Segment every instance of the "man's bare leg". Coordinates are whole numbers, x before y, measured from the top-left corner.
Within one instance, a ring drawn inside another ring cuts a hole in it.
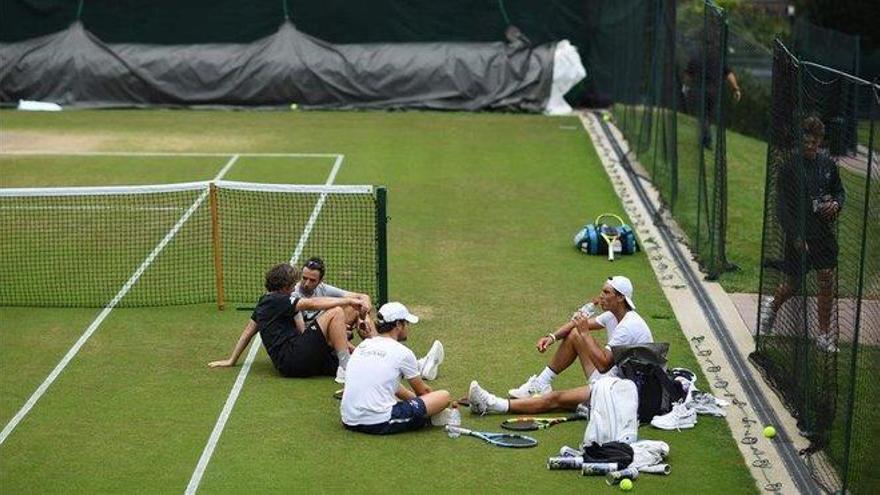
[[[545,394],[550,392],[553,380],[560,374],[571,366],[579,356],[578,346],[583,346],[583,338],[579,330],[575,328],[564,337],[552,356],[549,364],[535,378],[531,379],[518,389],[513,389],[508,392],[511,397],[522,397],[527,394],[523,389],[528,388],[528,395]],[[592,363],[584,364],[584,371],[587,377],[592,373]]]
[[[325,339],[336,352],[337,357],[339,361],[339,366],[343,369],[347,368],[347,364],[350,357],[350,350],[345,321],[345,313],[340,307],[335,307],[323,312],[317,319],[318,326],[324,335]]]
[[[823,335],[829,335],[831,327],[831,318],[833,298],[834,278],[834,269],[817,270],[818,293],[817,310],[819,329]]]
[[[559,410],[572,411],[576,410],[578,405],[590,399],[590,385],[585,385],[577,388],[559,391],[555,391],[535,397],[523,399],[509,399],[509,412],[516,414],[535,414]]]

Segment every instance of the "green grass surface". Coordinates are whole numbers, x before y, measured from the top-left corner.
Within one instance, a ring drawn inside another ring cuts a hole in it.
[[[389,190],[389,253],[390,295],[423,317],[407,344],[422,356],[435,338],[444,341],[447,358],[434,385],[461,396],[472,378],[499,394],[541,369],[547,360],[533,350],[536,338],[559,324],[612,273],[622,273],[634,280],[636,302],[658,341],[671,342],[670,364],[699,368],[643,253],[618,259],[614,264],[578,253],[569,243],[574,231],[599,212],[624,213],[592,147],[576,120],[514,115],[433,113],[288,113],[132,111],[80,112],[44,115],[0,111],[3,135],[50,146],[62,135],[66,146],[79,149],[235,152],[325,152],[346,154],[337,184],[385,184]],[[239,370],[208,370],[206,362],[226,355],[240,332],[248,314],[200,305],[114,310],[0,449],[0,492],[9,493],[181,492],[186,486]],[[583,437],[583,423],[564,425],[537,434],[538,448],[520,451],[493,449],[470,437],[452,441],[438,428],[384,439],[356,434],[342,429],[332,379],[280,379],[261,350],[201,483],[203,493],[282,492],[388,492],[508,492],[577,493],[609,489],[602,479],[546,470],[545,461],[564,444],[576,445]],[[0,422],[6,423],[98,313],[97,309],[0,308]],[[640,436],[670,442],[672,476],[643,476],[635,485],[643,493],[692,491],[696,480],[706,493],[754,493],[756,489],[724,419],[702,418],[696,429],[678,433],[641,428]],[[21,157],[0,156],[3,187],[174,182],[212,178],[225,161],[152,159]],[[243,158],[230,172],[229,179],[273,182],[322,183],[332,162],[318,160],[293,166],[286,162]],[[465,426],[496,431],[502,418],[464,416]],[[580,385],[584,379],[573,368],[556,382],[559,388]]]

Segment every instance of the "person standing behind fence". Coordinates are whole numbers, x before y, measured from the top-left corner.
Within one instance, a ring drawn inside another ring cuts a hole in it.
[[[831,331],[831,316],[838,251],[838,243],[834,224],[844,204],[846,196],[835,161],[819,149],[825,134],[824,124],[817,117],[811,116],[803,121],[803,159],[800,171],[796,160],[787,160],[778,171],[776,212],[784,237],[784,258],[780,266],[786,278],[775,288],[774,297],[764,300],[761,306],[761,331],[765,334],[772,333],[778,310],[800,285],[806,271],[815,269],[818,287],[817,315],[820,334],[817,338],[817,347],[827,352],[837,352],[836,337]]]
[[[705,35],[700,33],[698,42],[705,48],[694,50],[689,56],[683,73],[681,90],[688,112],[700,119],[700,102],[701,89],[705,87],[705,113],[701,125],[701,143],[706,149],[711,149],[712,143],[710,124],[714,119],[716,105],[718,98],[718,82],[719,65],[718,50],[709,49],[712,43],[705,44],[703,40]],[[739,102],[742,96],[741,90],[734,72],[725,64],[723,68],[723,76],[730,87],[734,101]],[[705,81],[702,80],[705,69]]]

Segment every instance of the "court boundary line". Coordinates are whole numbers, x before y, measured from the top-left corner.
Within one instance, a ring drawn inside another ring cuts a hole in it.
[[[215,152],[184,152],[162,151],[86,151],[82,152],[74,151],[50,151],[20,150],[4,151],[0,150],[0,156],[161,156],[216,157],[226,157],[236,155],[242,157],[278,157],[301,158],[338,158],[345,155],[334,153],[265,153],[255,152],[251,153],[241,152],[231,152],[227,153]]]
[[[165,247],[201,205],[208,196],[209,190],[205,189],[200,195],[144,260],[113,298],[102,310],[56,366],[38,387],[19,410],[0,432],[0,447],[18,425],[35,405],[83,346],[97,330],[100,325],[130,290]],[[239,159],[239,155],[233,154],[217,174],[214,180],[220,180]]]
[[[197,492],[205,472],[240,394],[256,356],[262,345],[262,341],[258,332],[251,341],[248,353],[224,405],[193,472],[185,491],[185,495],[193,495]],[[326,200],[326,193],[322,193],[317,201],[300,237],[289,264],[295,265],[299,258]],[[333,184],[344,159],[344,155],[339,154],[336,158],[334,165],[324,185],[329,186]]]

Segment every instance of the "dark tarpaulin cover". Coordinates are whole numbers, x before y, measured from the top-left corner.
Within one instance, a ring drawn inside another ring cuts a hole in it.
[[[96,107],[171,105],[272,106],[295,104],[315,108],[410,108],[464,110],[496,109],[542,111],[551,91],[555,42],[533,47],[519,39],[511,43],[414,43],[333,45],[300,32],[288,21],[274,34],[248,44],[157,45],[103,43],[77,22],[64,31],[16,43],[0,44],[0,101],[8,103],[22,99],[52,102],[65,106]]]

